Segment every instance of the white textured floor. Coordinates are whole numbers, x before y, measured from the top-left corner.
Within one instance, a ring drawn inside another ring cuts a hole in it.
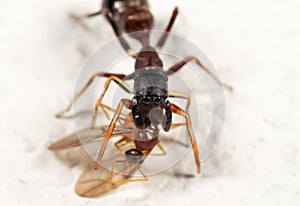
[[[151,8],[156,18],[156,29],[162,28],[175,5],[179,6],[180,12],[173,31],[196,43],[208,56],[218,69],[220,75],[223,80],[232,84],[235,89],[233,93],[226,92],[227,110],[227,120],[221,144],[215,154],[203,164],[203,174],[188,179],[172,177],[169,172],[153,176],[148,182],[127,184],[111,195],[96,199],[86,199],[78,197],[72,189],[81,170],[59,161],[47,148],[49,141],[73,130],[72,123],[55,119],[54,114],[71,98],[75,81],[81,65],[88,55],[113,37],[111,29],[102,17],[92,20],[88,23],[90,31],[83,29],[68,18],[70,12],[82,13],[96,10],[100,3],[96,0],[86,1],[82,0],[14,1],[2,0],[0,4],[0,63],[1,67],[0,84],[0,128],[1,134],[0,155],[0,185],[1,203],[8,205],[54,205],[58,206],[75,205],[138,205],[142,206],[163,205],[290,205],[298,205],[300,201],[300,130],[298,124],[300,116],[300,66],[299,59],[300,37],[299,14],[300,4],[298,0],[281,1],[277,0],[253,0],[249,1],[231,0],[224,1],[214,0],[166,1],[150,0]]]

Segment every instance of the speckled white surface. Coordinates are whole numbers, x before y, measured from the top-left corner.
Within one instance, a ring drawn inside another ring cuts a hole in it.
[[[71,98],[76,77],[85,58],[100,45],[110,40],[112,33],[104,18],[93,19],[89,25],[96,30],[87,31],[72,22],[68,16],[71,11],[81,13],[97,9],[100,3],[95,0],[86,2],[82,0],[16,1],[3,0],[0,4],[0,63],[1,67],[0,84],[1,119],[0,125],[1,137],[0,152],[0,191],[2,204],[11,205],[63,205],[138,205],[142,206],[163,205],[290,205],[298,205],[300,201],[300,150],[300,130],[298,124],[300,116],[300,99],[299,95],[300,67],[299,59],[300,37],[299,17],[300,2],[296,0],[281,1],[277,0],[260,0],[244,1],[234,0],[220,1],[216,0],[206,1],[192,0],[188,1],[154,0],[150,1],[152,9],[155,13],[157,23],[155,28],[162,28],[175,5],[179,6],[180,14],[173,31],[196,43],[209,57],[217,68],[222,79],[233,84],[236,90],[232,93],[226,93],[227,107],[227,121],[222,142],[214,155],[203,164],[203,173],[190,179],[176,178],[167,172],[153,177],[146,183],[137,183],[127,184],[111,195],[96,199],[84,199],[77,196],[73,191],[74,184],[80,172],[79,168],[73,167],[60,161],[46,149],[50,140],[73,130],[72,123],[55,119],[54,114]]]

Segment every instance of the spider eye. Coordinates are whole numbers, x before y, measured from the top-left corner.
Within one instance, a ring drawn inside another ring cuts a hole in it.
[[[162,101],[162,97],[160,96],[154,96],[153,99],[153,103],[156,105],[160,105]]]
[[[150,104],[152,100],[150,96],[143,96],[141,99],[142,103],[146,104]]]

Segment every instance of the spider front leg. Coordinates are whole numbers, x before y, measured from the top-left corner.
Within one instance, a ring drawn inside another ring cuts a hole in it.
[[[122,99],[119,103],[113,118],[107,130],[107,132],[104,139],[98,155],[97,160],[97,164],[95,169],[97,170],[100,165],[100,162],[103,156],[107,145],[111,137],[116,125],[118,119],[121,113],[124,106],[129,109],[133,108],[132,107],[132,101],[128,99]]]

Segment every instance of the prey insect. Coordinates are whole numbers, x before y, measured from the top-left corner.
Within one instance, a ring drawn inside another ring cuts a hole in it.
[[[96,163],[92,161],[81,175],[76,183],[75,190],[78,195],[85,197],[96,197],[107,193],[123,184],[130,182],[144,181],[148,180],[141,168],[142,163],[143,163],[148,155],[163,155],[166,153],[160,142],[155,142],[157,143],[142,152],[135,147],[140,143],[135,142],[134,136],[139,132],[132,121],[132,118],[127,118],[122,121],[122,124],[117,126],[112,134],[112,137],[118,138],[114,145],[118,152],[117,154],[110,155],[109,159],[103,160],[96,171],[94,168]],[[102,143],[109,125],[105,125],[96,129],[88,128],[67,136],[61,139],[49,146],[49,149],[53,151],[57,151],[85,145],[97,142]],[[152,151],[155,146],[162,152],[156,153]],[[171,128],[176,128],[182,125],[180,124],[173,124]],[[139,177],[135,177],[136,174],[140,174]]]

